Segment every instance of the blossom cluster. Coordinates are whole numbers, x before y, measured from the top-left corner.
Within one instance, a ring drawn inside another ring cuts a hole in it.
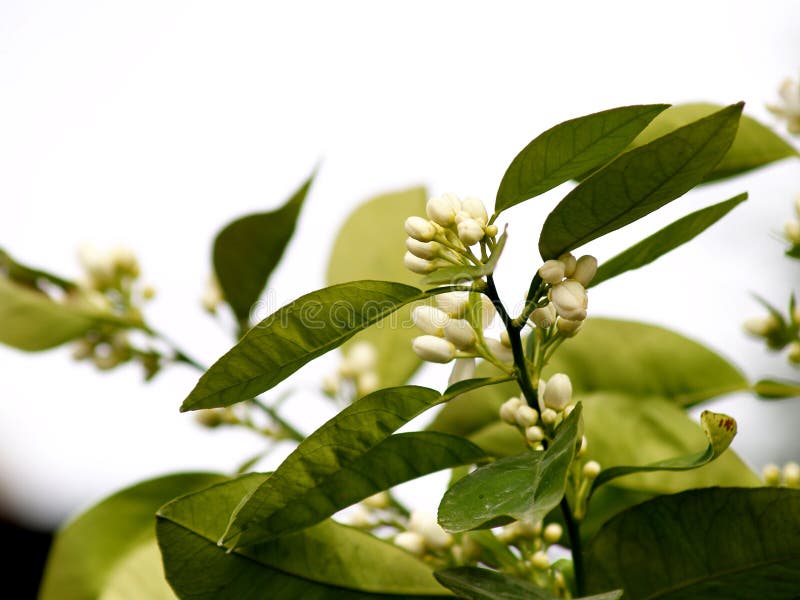
[[[781,99],[781,104],[768,104],[767,109],[778,117],[787,121],[787,130],[791,133],[796,135],[800,134],[800,82],[788,78],[784,80],[779,88],[778,93]]]
[[[575,334],[581,327],[587,315],[588,299],[586,288],[597,273],[597,260],[593,256],[585,255],[577,259],[570,253],[565,253],[558,258],[546,261],[540,268],[538,273],[544,283],[549,285],[546,304],[533,310],[530,319],[537,327],[547,329],[557,323],[559,331],[567,335]]]

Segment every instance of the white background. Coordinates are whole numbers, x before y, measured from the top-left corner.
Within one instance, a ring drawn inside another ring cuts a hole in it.
[[[278,305],[320,285],[336,228],[356,204],[377,193],[423,183],[434,193],[450,191],[491,201],[506,165],[532,137],[561,120],[624,104],[702,100],[724,103],[746,100],[748,113],[774,124],[762,105],[774,100],[777,84],[800,68],[800,2],[673,1],[667,5],[638,2],[176,2],[58,2],[0,1],[0,243],[20,260],[70,276],[79,276],[74,248],[85,240],[104,247],[120,242],[133,246],[159,295],[148,310],[149,319],[209,363],[230,347],[226,334],[197,303],[209,270],[209,247],[217,228],[235,216],[279,205],[321,158],[323,164],[284,262],[270,283],[270,300]],[[30,356],[0,347],[0,507],[31,523],[48,526],[115,489],[141,478],[180,469],[230,469],[261,448],[252,434],[204,430],[176,409],[197,378],[189,368],[175,367],[147,386],[134,366],[103,375],[72,361],[66,349]],[[649,268],[598,288],[591,296],[590,313],[637,318],[666,325],[704,341],[738,363],[750,376],[791,374],[790,368],[740,331],[744,317],[762,312],[749,295],[754,290],[783,305],[799,275],[798,264],[783,258],[778,233],[800,188],[797,162],[785,162],[730,183],[702,188],[620,233],[586,247],[602,260],[686,212],[748,190],[752,198],[704,236]],[[738,395],[722,405],[741,422],[738,448],[754,466],[800,457],[794,439],[799,412],[792,401],[768,404]],[[510,241],[498,279],[504,298],[518,298],[537,264],[536,235],[543,219],[566,188],[508,212]],[[302,391],[288,412],[307,432],[327,416],[312,397],[321,376],[336,364],[331,355],[302,370],[291,385]],[[418,381],[442,389],[447,367],[425,371]]]

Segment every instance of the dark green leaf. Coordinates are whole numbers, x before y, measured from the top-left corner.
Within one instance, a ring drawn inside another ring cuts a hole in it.
[[[595,276],[589,286],[594,287],[600,283],[627,271],[637,269],[652,262],[667,253],[694,238],[715,223],[736,206],[747,199],[747,193],[743,193],[729,200],[713,205],[692,213],[676,221],[609,260],[601,263]]]
[[[557,600],[555,596],[548,591],[538,587],[528,581],[499,572],[473,567],[455,567],[438,571],[434,573],[437,580],[460,597],[470,600]],[[574,600],[618,600],[622,595],[622,591],[618,590],[588,597],[578,598]]]
[[[506,242],[507,238],[507,234],[505,230],[498,240],[496,245],[490,257],[485,263],[480,266],[465,265],[440,268],[433,272],[423,278],[423,283],[432,285],[451,284],[456,284],[468,282],[493,274]]]
[[[270,476],[261,474],[250,474],[179,499],[163,507],[158,514],[157,533],[167,579],[179,597],[214,600],[218,598],[289,600],[301,599],[318,600],[357,600],[373,598],[395,599],[431,597],[443,595],[428,566],[403,550],[361,531],[329,521],[266,543],[230,551],[216,544],[223,533],[229,518],[242,498],[248,495]]]
[[[313,173],[283,206],[270,212],[247,215],[232,222],[219,232],[213,245],[213,262],[216,275],[225,299],[231,307],[239,322],[242,331],[249,329],[249,316],[253,305],[259,298],[271,274],[279,262],[293,234],[300,211],[313,179]]]
[[[791,145],[769,128],[749,116],[742,116],[736,136],[731,147],[723,158],[707,176],[704,181],[712,181],[746,172],[782,159],[799,155]],[[678,128],[721,109],[721,106],[707,103],[691,103],[671,107],[659,115],[633,142],[634,147],[645,144]]]
[[[375,281],[358,281],[325,288],[305,295],[278,310],[255,326],[205,373],[182,405],[181,411],[228,406],[253,397],[271,388],[313,359],[344,343],[359,331],[375,323],[404,305],[427,296],[416,288],[398,283]]]
[[[736,600],[782,600],[796,597],[800,586],[800,491],[768,488],[756,489],[720,488],[690,491],[675,495],[660,497],[625,511],[603,527],[587,548],[587,585],[590,591],[623,587],[626,598],[677,600],[717,599]]]
[[[362,398],[346,408],[305,439],[279,467],[272,476],[241,502],[222,542],[233,541],[236,546],[249,545],[314,524],[347,506],[382,490],[425,473],[480,460],[485,456],[477,447],[460,438],[412,434],[390,437],[391,433],[432,406],[445,401],[451,396],[418,386],[406,386],[379,390]],[[486,380],[475,380],[473,386],[487,385]],[[462,382],[459,389],[470,383]]]
[[[575,454],[582,408],[578,405],[558,429],[552,444],[543,452],[529,452],[501,459],[494,463],[479,468],[453,485],[445,494],[439,506],[439,524],[448,531],[458,532],[487,527],[512,519],[534,523],[542,519],[563,497],[569,469]]]
[[[701,424],[707,439],[708,444],[706,448],[698,452],[676,458],[666,459],[642,466],[621,466],[604,469],[592,484],[592,491],[616,478],[640,472],[693,470],[708,464],[720,456],[729,446],[737,432],[737,425],[734,419],[726,415],[709,411],[704,411],[701,416]]]
[[[427,198],[426,189],[419,187],[379,196],[357,207],[339,230],[328,265],[327,276],[328,285],[363,279],[377,279],[390,280],[413,285],[419,281],[419,276],[406,269],[403,262],[406,235],[403,226],[405,219],[412,215],[424,215]],[[405,306],[390,317],[361,333],[341,347],[346,354],[349,345],[361,341],[366,341],[375,346],[378,356],[377,372],[380,388],[405,384],[422,362],[411,348],[411,340],[420,333],[414,326],[397,326],[411,323],[411,306]]]
[[[223,476],[206,473],[188,473],[167,476],[141,483],[112,495],[72,521],[58,534],[50,552],[39,596],[40,600],[94,600],[131,577],[147,572],[152,586],[151,591],[164,588],[159,562],[157,571],[150,570],[155,539],[154,516],[160,506],[177,497],[224,480]]]
[[[777,399],[794,398],[800,396],[800,383],[796,382],[764,379],[755,383],[752,390],[762,398],[767,399]]]
[[[526,146],[510,164],[499,186],[495,207],[496,214],[510,207],[551,189],[608,161],[622,151],[647,125],[655,117],[670,105],[638,105],[612,109],[566,121],[541,134]]]
[[[540,253],[544,259],[550,259],[628,224],[654,211],[682,195],[701,182],[727,152],[735,136],[743,105],[738,103],[674,131],[647,144],[626,152],[590,176],[570,192],[548,216],[542,229],[539,244]]]
[[[618,393],[597,393],[575,396],[584,403],[585,435],[588,441],[587,457],[597,461],[605,469],[639,464],[644,465],[659,462],[674,466],[687,466],[692,457],[670,462],[664,459],[691,454],[709,441],[709,436],[675,403],[659,397],[634,396]],[[738,486],[760,486],[760,480],[736,455],[732,450],[728,450],[708,465],[688,471],[637,472],[615,480],[615,486],[651,493],[672,493],[695,487],[705,487],[717,485]],[[730,433],[723,430],[715,432],[713,446],[723,447],[726,440],[715,437],[722,432],[726,439]],[[694,458],[702,458],[696,454]]]

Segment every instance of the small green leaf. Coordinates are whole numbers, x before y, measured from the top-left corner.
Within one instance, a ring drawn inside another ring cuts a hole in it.
[[[359,331],[375,323],[404,305],[428,296],[416,288],[398,283],[378,281],[358,281],[329,287],[304,295],[266,318],[254,327],[229,351],[218,360],[201,378],[181,407],[181,411],[228,406],[253,397],[273,387],[313,359],[344,343]]]
[[[498,190],[495,208],[496,213],[534,197],[603,164],[617,155],[646,127],[648,123],[670,105],[638,105],[612,109],[569,120],[555,126],[534,139],[512,161],[503,177]]]
[[[633,222],[681,196],[702,181],[727,152],[735,136],[743,104],[738,103],[676,130],[645,145],[626,152],[590,176],[570,192],[548,216],[542,229],[539,244],[541,256],[545,259],[550,259]]]
[[[729,150],[718,164],[703,180],[709,182],[732,176],[765,166],[773,162],[798,155],[797,151],[791,145],[772,130],[749,116],[743,115],[735,138]],[[707,103],[690,103],[670,107],[655,118],[650,124],[632,143],[632,147],[641,146],[676,129],[721,109],[723,106]]]
[[[708,415],[705,431],[677,405],[663,398],[634,396],[617,393],[596,393],[577,396],[584,405],[585,435],[588,440],[587,457],[597,461],[605,469],[611,471],[610,477],[629,474],[613,482],[615,486],[657,494],[672,493],[695,487],[721,486],[760,486],[760,479],[730,450],[718,456],[732,436],[725,428],[730,423],[733,428],[733,420],[723,415]],[[658,470],[665,466],[686,468],[703,461],[711,463],[689,471],[670,471],[648,472],[651,466]],[[647,468],[634,470],[627,466],[634,464],[648,465]],[[696,449],[705,444],[709,445],[705,452],[696,453]],[[722,427],[717,427],[715,421],[718,417],[722,419]],[[663,460],[678,455],[681,459]]]
[[[440,268],[433,272],[423,278],[423,283],[431,285],[454,284],[463,283],[477,279],[493,274],[507,240],[507,234],[505,230],[498,240],[489,259],[482,266],[465,265]]]
[[[797,382],[763,379],[754,384],[753,391],[760,397],[764,399],[777,399],[794,398],[800,396],[800,383]]]
[[[155,542],[154,515],[160,506],[177,497],[224,480],[223,476],[207,473],[188,473],[167,476],[140,483],[110,496],[68,524],[57,536],[50,552],[39,596],[40,600],[93,600],[97,598],[114,598],[121,582],[146,574],[152,582],[152,589],[164,590],[160,561],[156,562],[157,570],[152,570],[152,549]]]
[[[642,466],[619,466],[603,470],[593,483],[592,492],[602,485],[618,477],[641,472],[666,471],[682,471],[695,469],[708,464],[720,456],[729,446],[737,432],[737,425],[734,419],[726,415],[709,411],[704,411],[701,415],[701,424],[708,441],[708,446],[704,450],[691,454],[675,458],[663,460]]]
[[[580,403],[559,427],[552,444],[543,452],[528,452],[515,456],[504,458],[480,468],[457,482],[446,492],[439,506],[439,524],[451,533],[489,527],[514,519],[533,523],[542,519],[563,497],[569,468],[575,453],[581,415]]]
[[[269,598],[273,600],[294,600],[300,598],[319,600],[356,600],[382,598],[386,600],[419,599],[444,595],[428,566],[403,550],[363,532],[328,520],[313,527],[258,545],[231,551],[216,545],[239,501],[270,477],[263,474],[250,474],[181,498],[166,505],[158,513],[157,534],[167,580],[181,598],[216,600],[220,598]]]
[[[654,261],[672,250],[689,241],[704,231],[724,216],[740,203],[747,199],[747,193],[743,193],[731,199],[705,208],[692,213],[676,221],[609,260],[601,263],[595,276],[589,286],[593,287],[624,272],[640,268]]]
[[[442,434],[407,434],[390,437],[391,433],[425,410],[450,398],[447,391],[444,396],[432,389],[415,386],[405,386],[376,391],[360,399],[346,408],[305,439],[278,468],[274,474],[240,503],[222,542],[232,541],[235,546],[251,545],[317,523],[345,507],[382,490],[426,473],[457,465],[474,463],[485,457],[481,450],[463,439]],[[460,383],[458,389],[486,385],[486,379]]]
[[[653,598],[668,600],[688,599],[773,600],[796,598],[800,585],[800,491],[769,488],[753,489],[715,488],[689,491],[680,494],[660,497],[627,510],[607,523],[589,544],[586,553],[587,588],[592,591],[623,587],[626,598],[636,599]]]
[[[328,263],[327,278],[328,285],[363,279],[380,279],[415,285],[419,280],[418,276],[405,268],[402,258],[405,248],[406,234],[403,227],[404,220],[411,215],[425,215],[427,191],[420,186],[406,190],[379,196],[359,206],[349,216],[339,231]],[[411,323],[411,306],[406,306],[385,320],[364,331],[341,347],[346,354],[349,345],[364,340],[374,345],[378,355],[377,374],[381,388],[405,384],[419,366],[422,360],[412,351],[411,342],[420,332],[414,327],[396,325]]]
[[[301,208],[314,177],[313,173],[282,207],[270,212],[247,215],[230,223],[218,233],[213,245],[213,261],[215,272],[225,299],[231,307],[240,324],[242,333],[249,328],[249,316],[253,305],[259,298],[271,274],[279,262],[293,234]]]
[[[557,596],[525,580],[502,573],[475,567],[455,567],[436,571],[434,575],[439,582],[462,598],[470,600],[557,600]],[[588,597],[577,598],[574,600],[618,600],[622,595],[622,591],[618,590]]]

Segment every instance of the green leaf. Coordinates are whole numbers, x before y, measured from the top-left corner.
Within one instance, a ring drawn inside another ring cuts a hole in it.
[[[543,452],[528,452],[515,456],[504,458],[480,468],[457,482],[445,493],[439,507],[439,524],[451,533],[494,526],[509,519],[514,519],[534,523],[540,520],[559,503],[564,494],[569,469],[575,454],[582,408],[579,403],[558,429],[552,444]]]
[[[201,378],[181,407],[181,411],[228,406],[253,397],[275,386],[308,362],[345,342],[359,331],[377,322],[404,305],[428,296],[416,288],[398,283],[378,281],[358,281],[329,287],[304,295],[266,318],[254,327],[229,351],[218,360]]]
[[[327,280],[328,285],[363,279],[382,279],[415,285],[420,278],[405,268],[402,258],[405,247],[406,236],[403,226],[405,219],[412,215],[425,215],[427,191],[420,186],[406,190],[379,196],[359,206],[347,219],[339,231],[328,263]],[[375,347],[378,357],[377,374],[381,388],[405,384],[419,366],[422,360],[412,351],[411,342],[420,332],[412,326],[397,326],[411,323],[411,305],[403,308],[389,318],[364,331],[342,346],[342,350],[346,353],[349,345],[361,341],[367,341]]]
[[[473,567],[455,567],[436,571],[434,575],[439,582],[462,598],[470,600],[554,600],[558,598],[548,591],[538,587],[528,581],[499,572]],[[618,600],[622,595],[622,591],[618,590],[588,597],[578,598],[574,600]]]
[[[484,452],[464,439],[442,434],[409,434],[390,436],[392,432],[429,408],[450,398],[431,389],[414,386],[380,389],[362,398],[346,408],[305,439],[265,482],[241,501],[222,542],[233,541],[235,546],[246,546],[297,530],[325,519],[341,509],[382,490],[426,473],[463,464],[470,464],[485,458]],[[461,383],[458,388],[486,385],[485,379]]]
[[[318,600],[358,600],[372,598],[396,599],[444,596],[427,565],[401,549],[358,530],[327,521],[310,528],[255,546],[230,551],[216,544],[241,498],[248,495],[270,476],[262,474],[250,474],[184,497],[165,505],[158,513],[157,534],[167,580],[180,597],[200,599],[268,597],[272,600],[293,600],[300,598]]]
[[[626,511],[610,521],[588,545],[586,562],[587,584],[589,591],[623,587],[626,599],[652,598],[671,600],[724,598],[728,600],[773,600],[795,598],[800,587],[800,491],[769,488],[755,489],[699,489],[657,498]]]
[[[612,109],[569,120],[557,125],[538,136],[521,151],[510,164],[500,183],[495,204],[495,214],[551,189],[571,179],[591,170],[613,158],[628,146],[653,118],[670,105],[638,105]]]
[[[478,279],[493,274],[505,245],[507,238],[507,233],[504,231],[493,250],[489,259],[483,264],[479,266],[467,265],[463,265],[440,268],[427,275],[423,279],[423,283],[431,285],[450,284],[457,284]]]
[[[797,151],[787,142],[772,130],[749,116],[743,115],[735,138],[730,148],[724,157],[706,177],[704,181],[712,181],[732,176],[765,166],[779,160],[798,155]],[[643,145],[678,128],[721,109],[721,106],[708,103],[690,103],[671,107],[662,113],[633,141],[632,148]]]
[[[110,574],[98,600],[173,600],[177,598],[164,577],[161,556],[155,537],[140,545],[119,562]]]
[[[6,251],[0,248],[0,276],[5,275],[13,281],[34,288],[39,288],[40,281],[45,281],[58,287],[67,292],[71,291],[78,287],[76,283],[65,279],[59,276],[46,271],[31,267],[18,262]]]
[[[709,411],[704,411],[701,415],[701,425],[709,444],[705,449],[695,453],[675,458],[658,461],[644,466],[619,466],[603,470],[593,483],[592,492],[602,485],[616,478],[640,472],[667,471],[679,471],[692,470],[707,465],[721,455],[729,446],[737,432],[737,425],[734,419],[726,415]]]
[[[700,461],[705,453],[670,461],[664,459],[690,454],[713,438],[708,453],[716,456],[729,440],[730,432],[723,429],[713,427],[707,434],[677,405],[663,398],[625,395],[620,393],[597,393],[575,396],[584,403],[585,435],[588,441],[587,457],[597,461],[605,469],[624,467],[621,471],[611,471],[616,476],[629,472],[628,465],[657,463],[675,466],[687,466],[694,458]],[[730,449],[706,466],[688,471],[637,472],[615,480],[614,486],[657,494],[673,493],[694,487],[723,486],[760,486],[760,480]]]
[[[50,551],[39,596],[40,600],[93,600],[99,597],[108,598],[122,597],[117,592],[120,583],[147,573],[154,590],[164,588],[157,581],[163,581],[159,561],[155,563],[159,568],[153,571],[152,549],[155,539],[154,516],[160,506],[176,497],[218,482],[224,478],[219,475],[207,473],[188,473],[167,476],[143,482],[112,495],[72,521],[58,534]]]
[[[753,385],[753,391],[760,397],[764,399],[777,399],[794,398],[800,396],[800,383],[797,382],[762,379]]]
[[[681,196],[702,181],[727,152],[735,136],[743,104],[738,103],[623,154],[590,176],[570,192],[548,216],[542,229],[539,244],[541,256],[545,259],[550,259],[633,222]]]
[[[624,272],[640,268],[654,261],[674,249],[694,238],[715,223],[748,197],[746,192],[731,199],[705,208],[692,213],[676,221],[609,260],[601,263],[595,276],[589,286],[593,287]]]
[[[300,211],[314,177],[313,173],[282,207],[270,212],[247,215],[232,222],[218,233],[213,246],[213,261],[215,272],[225,299],[231,307],[240,324],[242,333],[249,328],[249,316],[253,305],[259,298],[271,274],[279,262],[293,234]]]

